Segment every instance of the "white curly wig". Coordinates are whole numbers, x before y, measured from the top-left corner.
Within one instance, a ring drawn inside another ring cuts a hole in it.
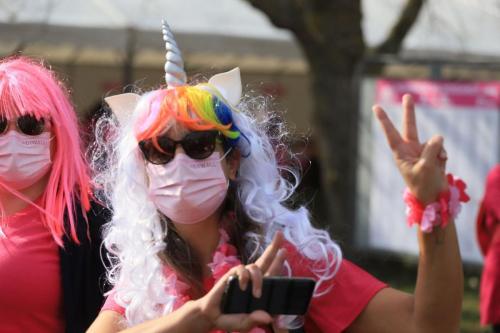
[[[134,128],[147,112],[152,98],[159,90],[142,95],[129,119],[124,124],[110,128],[113,123],[109,118],[100,119],[96,133],[96,148],[93,155],[93,168],[95,172],[95,182],[102,186],[102,200],[109,204],[114,214],[104,231],[104,244],[110,254],[112,263],[108,270],[108,280],[113,285],[115,301],[125,308],[125,318],[127,325],[132,326],[150,319],[156,318],[173,311],[176,298],[174,292],[177,276],[164,276],[164,263],[160,258],[160,254],[165,255],[167,227],[162,217],[148,195],[148,178],[143,157],[139,149]],[[272,239],[277,230],[282,230],[286,240],[295,246],[301,254],[311,260],[311,269],[317,279],[315,297],[329,290],[322,282],[332,278],[339,268],[342,258],[341,250],[326,231],[317,229],[311,226],[309,210],[304,206],[294,210],[286,207],[285,202],[291,198],[299,183],[299,172],[288,165],[278,165],[275,148],[283,149],[286,132],[281,125],[276,131],[276,122],[270,121],[275,116],[268,109],[267,99],[262,97],[245,97],[236,105],[231,107],[233,123],[244,136],[237,141],[236,148],[246,152],[241,159],[235,184],[237,197],[246,215],[261,228],[262,234],[250,232],[243,236],[249,260],[254,261]],[[271,123],[275,133],[268,133]],[[104,127],[107,140],[102,140]],[[293,177],[283,177],[286,172]],[[107,162],[102,163],[104,154]]]

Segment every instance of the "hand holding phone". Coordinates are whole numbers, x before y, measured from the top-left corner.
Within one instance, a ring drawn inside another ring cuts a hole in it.
[[[308,278],[268,277],[263,278],[261,298],[257,298],[252,295],[252,291],[251,280],[248,284],[245,290],[240,289],[239,282],[237,276],[232,276],[228,280],[221,304],[221,312],[227,314],[246,313],[250,313],[257,310],[262,310],[271,315],[304,315],[307,311],[315,286],[315,280]]]
[[[193,301],[193,306],[197,308],[202,315],[214,328],[225,331],[247,331],[256,326],[263,326],[271,324],[273,319],[267,312],[258,310],[250,313],[228,314],[222,312],[222,299],[228,282],[232,275],[238,275],[242,280],[237,279],[232,283],[236,283],[235,287],[239,288],[238,281],[250,291],[252,287],[248,288],[248,281],[260,281],[259,285],[263,282],[262,276],[279,274],[282,270],[283,264],[286,258],[286,252],[282,248],[284,241],[284,237],[282,232],[278,231],[271,242],[263,253],[255,263],[246,266],[240,265],[229,270],[214,286],[205,296]],[[258,289],[262,290],[258,285],[253,285]],[[259,274],[255,268],[258,268]]]

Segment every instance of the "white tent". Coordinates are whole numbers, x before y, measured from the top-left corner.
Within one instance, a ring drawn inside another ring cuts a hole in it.
[[[211,63],[247,61],[249,66],[259,66],[302,71],[306,69],[299,50],[289,32],[273,27],[266,16],[243,0],[219,0],[215,1],[189,0],[0,0],[0,54],[6,54],[19,47],[26,47],[26,52],[62,61],[80,62],[93,61],[116,61],[122,59],[132,43],[136,54],[135,61],[139,63],[156,62],[151,51],[160,53],[162,45],[158,42],[160,21],[166,18],[178,36],[182,49],[197,62],[204,58]],[[495,56],[500,55],[500,2],[496,0],[434,0],[426,2],[417,22],[405,40],[404,47],[406,51],[428,51],[434,54],[439,52]],[[369,45],[374,45],[382,40],[399,13],[406,0],[362,0],[364,36]]]
[[[26,53],[42,55],[47,58],[63,62],[109,62],[122,61],[132,45],[134,52],[134,62],[139,64],[158,63],[157,57],[162,53],[159,31],[161,19],[166,18],[172,27],[184,52],[196,63],[203,62],[217,65],[225,62],[231,65],[236,62],[243,66],[270,68],[277,70],[305,72],[306,68],[299,49],[288,31],[275,28],[269,21],[266,16],[243,0],[86,0],[0,0],[0,54],[7,54],[19,47],[25,47]],[[427,1],[416,24],[404,41],[405,51],[427,51],[435,54],[440,52],[495,56],[500,55],[500,2],[496,0],[434,0]],[[367,43],[372,46],[382,40],[399,13],[406,0],[363,0],[362,4],[363,16],[363,29]]]
[[[426,1],[416,23],[404,40],[403,47],[407,53],[416,52],[420,54],[430,53],[434,55],[445,54],[485,56],[500,58],[500,0],[431,0]],[[362,0],[363,10],[363,29],[366,41],[370,45],[374,45],[383,40],[406,0]]]
[[[43,58],[64,74],[73,90],[73,98],[80,112],[84,113],[93,108],[103,95],[115,92],[120,89],[125,75],[130,74],[129,82],[138,82],[141,87],[146,88],[160,84],[165,52],[161,32],[161,20],[167,19],[175,35],[182,52],[189,74],[227,69],[238,66],[242,69],[245,83],[253,84],[251,88],[259,92],[283,94],[281,108],[289,110],[288,117],[290,122],[300,125],[299,131],[308,131],[309,113],[303,111],[311,108],[310,101],[307,97],[307,66],[289,32],[277,29],[269,22],[266,16],[242,0],[220,0],[214,1],[192,0],[183,1],[173,0],[22,0],[14,1],[0,0],[0,57],[21,50],[26,54]]]
[[[161,20],[167,18],[186,57],[187,63],[207,67],[229,67],[238,63],[241,67],[297,71],[303,72],[305,68],[298,47],[293,43],[289,32],[276,29],[268,22],[267,18],[244,1],[232,0],[220,0],[216,2],[199,0],[180,1],[100,0],[80,1],[62,0],[20,0],[16,1],[0,1],[0,54],[8,54],[17,49],[22,48],[26,54],[38,55],[59,63],[114,63],[122,61],[132,54],[134,65],[159,65],[163,60],[163,45],[160,32]]]

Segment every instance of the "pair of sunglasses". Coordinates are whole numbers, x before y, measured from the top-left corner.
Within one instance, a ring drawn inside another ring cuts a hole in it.
[[[39,135],[43,133],[45,129],[45,120],[42,118],[38,119],[32,115],[24,115],[16,118],[16,125],[19,131],[26,135],[33,136]],[[7,130],[9,126],[9,120],[2,116],[0,116],[0,134],[4,134]]]
[[[201,160],[209,157],[214,151],[216,147],[216,139],[222,135],[217,131],[196,131],[187,134],[183,139],[178,141],[170,138],[165,135],[156,137],[157,145],[150,139],[140,141],[139,146],[146,160],[151,163],[160,165],[169,163],[174,158],[177,145],[181,145],[187,156],[194,159]]]

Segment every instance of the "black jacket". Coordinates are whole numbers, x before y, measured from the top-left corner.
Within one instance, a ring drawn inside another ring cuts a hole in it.
[[[59,249],[63,298],[63,308],[66,327],[66,333],[76,333],[85,332],[97,316],[104,301],[103,293],[108,290],[105,280],[105,269],[103,261],[106,259],[104,247],[102,245],[102,226],[111,219],[111,212],[97,203],[93,202],[87,215],[89,228],[77,203],[75,212],[78,238],[82,242],[78,245],[67,236],[63,237],[64,247]]]

